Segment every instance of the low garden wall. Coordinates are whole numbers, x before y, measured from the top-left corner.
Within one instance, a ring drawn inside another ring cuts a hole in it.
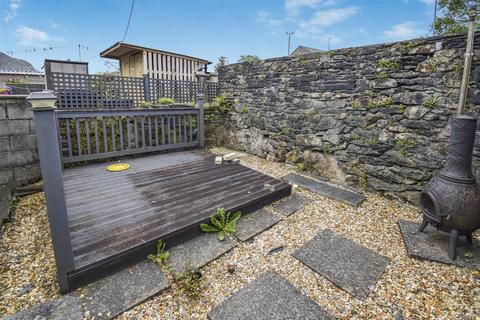
[[[39,180],[41,176],[40,168],[36,146],[35,130],[31,105],[26,101],[25,96],[0,96],[0,186],[7,185],[14,187],[24,185]]]
[[[456,111],[463,64],[466,35],[444,36],[394,43],[343,49],[294,57],[284,57],[264,60],[259,62],[228,65],[219,72],[221,93],[233,102],[230,111],[206,110],[206,139],[208,143],[234,148],[274,161],[287,161],[324,178],[341,184],[350,185],[397,195],[410,201],[416,201],[418,192],[442,165],[446,157],[450,132],[449,119]],[[467,113],[480,119],[480,33],[477,32],[468,100]],[[480,166],[480,133],[477,132],[474,159],[477,170]]]

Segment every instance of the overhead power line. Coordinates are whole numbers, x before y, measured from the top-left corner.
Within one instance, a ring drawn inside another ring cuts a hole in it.
[[[123,37],[122,42],[125,40],[129,27],[133,11],[135,0],[132,0],[132,2],[131,6],[128,20],[125,32]]]

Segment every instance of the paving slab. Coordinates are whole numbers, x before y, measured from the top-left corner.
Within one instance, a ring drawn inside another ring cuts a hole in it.
[[[170,254],[168,262],[174,274],[183,274],[191,268],[199,268],[211,261],[214,260],[227,252],[236,246],[235,241],[226,236],[224,241],[218,240],[217,234],[203,234],[195,238],[172,248],[169,251]]]
[[[325,229],[311,240],[294,252],[293,256],[309,267],[358,299],[362,300],[366,298],[370,292],[369,288],[375,284],[382,274],[390,261],[387,257],[382,256],[377,253],[327,229]]]
[[[277,223],[281,219],[266,210],[267,209],[262,208],[254,212],[241,217],[237,224],[237,230],[235,235],[238,239],[242,241],[246,241],[252,238]]]
[[[480,247],[469,244],[464,237],[459,237],[457,249],[457,256],[456,260],[451,260],[448,255],[448,242],[449,238],[448,233],[438,231],[430,225],[425,228],[423,232],[418,232],[421,223],[399,219],[398,224],[404,240],[409,256],[418,259],[436,262],[479,270],[480,270]]]
[[[289,197],[281,200],[272,205],[272,208],[276,211],[280,213],[285,216],[288,216],[297,211],[303,207],[311,203],[313,201],[312,200],[306,197],[300,195],[296,193],[291,193],[293,194]]]
[[[38,319],[61,320],[69,319],[70,320],[81,320],[84,318],[80,298],[76,295],[66,295],[57,299],[46,302],[33,307],[27,310],[21,311],[13,315],[7,316],[3,319],[8,320],[27,320]]]
[[[212,310],[208,315],[208,319],[213,320],[292,320],[298,319],[309,320],[334,319],[334,317],[329,314],[311,299],[304,295],[286,280],[275,272],[267,271],[241,289]]]
[[[150,261],[143,261],[129,268],[125,269],[82,288],[81,294],[77,291],[72,292],[54,300],[39,305],[6,318],[10,320],[36,319],[71,320],[82,319],[87,312],[96,319],[110,319],[128,310],[162,291],[168,287],[169,283],[165,275],[159,267],[154,263]]]
[[[366,199],[364,195],[357,193],[338,187],[319,181],[294,173],[291,173],[281,178],[285,181],[291,184],[295,184],[299,186],[307,189],[311,191],[335,200],[354,206],[358,205]]]
[[[169,286],[169,282],[162,270],[154,263],[150,261],[143,261],[129,268],[124,269],[112,275],[84,287],[84,298],[82,299],[86,309],[97,319],[110,319],[133,307],[164,290]]]

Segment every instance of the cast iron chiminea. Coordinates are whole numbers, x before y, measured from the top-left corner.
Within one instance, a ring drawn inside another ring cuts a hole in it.
[[[423,212],[423,221],[419,231],[423,231],[428,223],[449,234],[449,242],[448,253],[451,260],[456,260],[456,249],[458,236],[466,236],[468,242],[472,243],[472,232],[480,227],[480,188],[472,171],[472,156],[477,120],[471,116],[462,115],[451,118],[451,135],[447,161],[444,167],[426,186],[424,190],[420,195],[420,206]]]

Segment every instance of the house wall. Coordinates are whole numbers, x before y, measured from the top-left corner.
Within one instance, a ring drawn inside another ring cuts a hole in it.
[[[466,39],[464,35],[457,36],[429,38],[403,42],[342,49],[325,53],[316,53],[295,57],[286,57],[264,60],[257,63],[232,64],[221,69],[219,76],[220,91],[235,102],[231,112],[224,114],[207,114],[206,132],[207,142],[242,150],[273,161],[286,161],[292,163],[303,163],[307,170],[327,179],[340,183],[396,195],[414,202],[426,182],[441,168],[446,158],[450,133],[449,118],[456,113]],[[480,119],[480,32],[477,31],[467,109],[470,114]],[[474,157],[477,174],[480,173],[480,132],[477,130]]]
[[[142,77],[144,73],[143,62],[143,57],[142,53],[140,53],[133,55],[123,56],[120,60],[120,64],[121,76],[124,77]]]
[[[24,185],[39,180],[41,176],[37,150],[34,122],[30,104],[26,101],[25,96],[0,96],[0,186],[9,184],[15,186]]]
[[[194,59],[190,59],[180,56],[159,53],[154,51],[143,51],[144,74],[149,74],[149,77],[159,79],[181,80],[196,81],[195,72],[201,68],[206,63]]]

